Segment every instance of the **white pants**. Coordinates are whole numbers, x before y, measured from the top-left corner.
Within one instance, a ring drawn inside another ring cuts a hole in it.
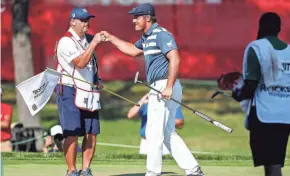
[[[198,164],[196,160],[184,142],[181,138],[175,131],[175,120],[176,110],[180,105],[171,100],[167,100],[161,99],[161,95],[152,89],[149,94],[148,111],[146,131],[146,139],[148,143],[147,166],[147,171],[146,176],[155,176],[161,174],[162,160],[162,154],[163,142],[173,157],[176,161],[179,167],[185,171],[187,175],[191,173],[197,169]],[[182,88],[178,79],[174,85],[173,89],[172,98],[176,99],[177,101],[181,101],[182,97]],[[167,83],[167,79],[165,80],[161,80],[154,82],[151,86],[160,91],[164,90]]]
[[[141,137],[140,147],[139,154],[147,155],[148,153],[148,141],[146,139],[142,138]],[[166,146],[163,144],[162,156],[163,155],[169,155],[170,153]]]

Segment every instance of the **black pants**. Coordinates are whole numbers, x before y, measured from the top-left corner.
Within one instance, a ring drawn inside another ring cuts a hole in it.
[[[250,113],[249,118],[250,140],[250,144],[254,165],[255,166],[259,166],[263,165],[265,166],[281,164],[283,168],[285,159],[288,140],[290,132],[290,124],[267,123],[263,123],[258,119],[256,111],[256,107],[252,107]],[[290,119],[290,113],[289,116]]]

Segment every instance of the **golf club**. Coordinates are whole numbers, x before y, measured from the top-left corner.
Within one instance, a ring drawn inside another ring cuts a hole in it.
[[[212,99],[216,97],[217,95],[222,94],[224,96],[230,97],[232,96],[220,90],[217,90],[217,91],[213,93],[211,97]]]
[[[172,98],[169,98],[173,101],[190,110],[195,114],[207,121],[220,128],[224,130],[229,133],[231,133],[233,130],[230,128],[213,119],[206,115],[189,107],[186,105]],[[139,73],[138,71],[135,76],[134,83],[138,83],[142,84],[151,89],[161,94],[162,93],[158,90],[152,87],[146,83],[143,82],[139,80],[138,81]]]
[[[122,96],[109,90],[105,88],[100,89],[102,90],[109,93],[122,99],[137,106],[141,106],[139,104]],[[84,80],[79,79],[71,76],[72,75],[62,73],[62,75],[69,77],[82,82],[89,84],[96,88],[98,88],[97,86],[91,83]],[[57,71],[47,67],[46,69],[48,69],[52,71],[57,72]],[[65,72],[67,73],[66,70]]]

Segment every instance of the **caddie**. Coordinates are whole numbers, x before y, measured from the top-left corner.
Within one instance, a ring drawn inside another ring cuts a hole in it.
[[[249,43],[245,50],[243,68],[243,75],[244,83],[241,89],[238,89],[233,92],[233,98],[238,101],[246,100],[250,100],[250,101],[247,111],[246,126],[250,132],[250,145],[253,158],[254,166],[264,166],[265,176],[282,176],[282,168],[284,164],[286,154],[287,144],[289,138],[290,128],[290,70],[290,45],[279,39],[278,35],[281,29],[281,20],[278,14],[271,12],[267,12],[260,17],[257,39]]]
[[[87,34],[89,27],[90,19],[94,17],[85,8],[76,8],[71,11],[70,18],[70,27],[68,30],[59,41],[56,48],[57,64],[57,71],[67,75],[70,75],[71,77],[63,75],[56,89],[56,101],[61,125],[65,139],[64,144],[64,153],[68,169],[66,176],[77,176],[81,175],[86,176],[92,176],[90,165],[94,155],[97,136],[100,132],[99,115],[98,111],[101,108],[99,100],[99,90],[95,88],[91,85],[76,79],[79,79],[96,85],[102,89],[102,85],[98,76],[98,70],[97,59],[95,51],[97,45],[102,41],[99,33],[92,35]],[[76,165],[76,159],[79,136],[83,136],[82,149],[82,167],[80,171],[77,170]]]

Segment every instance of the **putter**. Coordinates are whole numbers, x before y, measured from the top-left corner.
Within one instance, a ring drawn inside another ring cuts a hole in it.
[[[229,133],[232,133],[233,130],[230,128],[217,121],[206,115],[189,107],[186,105],[178,101],[173,98],[169,98],[173,101],[190,110],[195,114],[197,115],[203,119],[220,128]],[[162,93],[158,90],[152,87],[146,83],[143,82],[139,80],[138,81],[139,73],[138,71],[135,76],[134,83],[138,83],[142,84],[151,89],[161,94]]]
[[[231,97],[231,95],[224,92],[220,90],[217,90],[217,91],[213,93],[211,97],[212,99],[216,97],[217,95],[222,94],[224,96]]]

